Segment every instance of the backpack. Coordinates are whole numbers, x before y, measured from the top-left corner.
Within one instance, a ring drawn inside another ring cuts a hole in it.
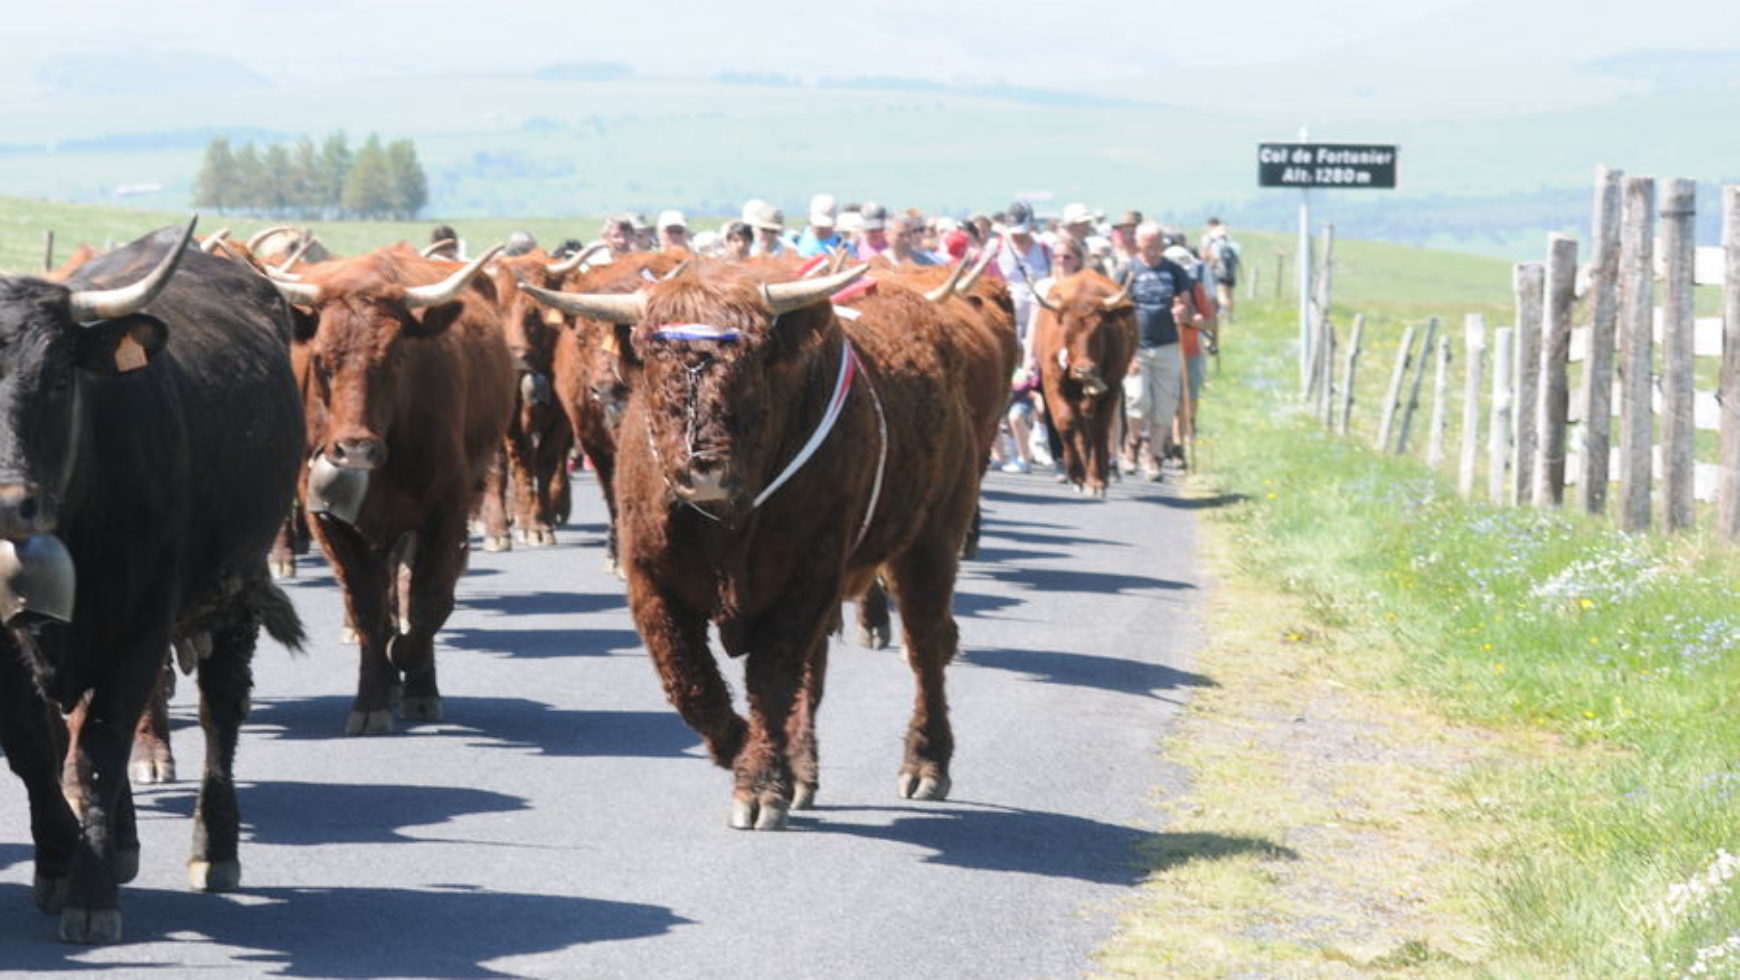
[[[1217,280],[1228,283],[1235,282],[1240,270],[1241,260],[1239,246],[1231,238],[1222,238],[1213,250],[1214,263]]]

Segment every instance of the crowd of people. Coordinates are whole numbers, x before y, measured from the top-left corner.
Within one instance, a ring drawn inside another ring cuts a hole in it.
[[[1186,232],[1145,218],[1141,211],[1127,210],[1115,217],[1072,202],[1055,217],[1038,217],[1029,203],[1018,200],[1002,211],[965,217],[928,216],[915,209],[894,210],[875,202],[840,204],[832,194],[813,195],[802,228],[789,225],[781,208],[762,200],[747,201],[738,216],[714,228],[694,229],[681,210],[664,210],[650,223],[644,214],[627,212],[605,218],[598,237],[616,256],[639,251],[675,250],[722,258],[839,255],[862,262],[925,266],[953,264],[993,247],[997,255],[986,271],[1008,283],[1024,355],[1011,382],[1011,402],[1004,429],[989,463],[1016,474],[1061,465],[1061,453],[1046,423],[1033,344],[1035,318],[1057,279],[1089,269],[1129,287],[1137,321],[1138,349],[1124,384],[1124,415],[1118,460],[1120,472],[1160,481],[1166,465],[1188,466],[1186,447],[1194,438],[1210,357],[1217,352],[1220,325],[1231,320],[1240,266],[1240,249],[1219,218],[1209,218],[1194,243]],[[537,247],[529,235],[515,232],[506,245],[510,255]],[[435,228],[431,241],[458,240],[450,227]],[[572,239],[549,251],[560,257],[581,246]],[[446,247],[457,258],[457,244]]]

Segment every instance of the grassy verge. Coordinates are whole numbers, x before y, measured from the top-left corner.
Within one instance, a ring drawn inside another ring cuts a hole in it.
[[[1225,368],[1206,407],[1196,491],[1230,502],[1205,521],[1212,565],[1223,583],[1210,611],[1211,642],[1195,667],[1221,684],[1198,698],[1166,751],[1193,773],[1189,796],[1168,802],[1173,833],[1229,834],[1272,842],[1268,852],[1161,856],[1143,906],[1101,961],[1110,974],[1161,976],[1467,975],[1565,977],[1740,976],[1740,891],[1728,886],[1739,870],[1740,784],[1740,556],[1700,538],[1632,539],[1575,516],[1472,505],[1422,466],[1320,434],[1293,411],[1288,316],[1257,305],[1228,336]],[[1350,308],[1396,318],[1419,315],[1413,301],[1393,299],[1407,275],[1347,292]],[[1497,307],[1509,289],[1508,271],[1441,292]]]

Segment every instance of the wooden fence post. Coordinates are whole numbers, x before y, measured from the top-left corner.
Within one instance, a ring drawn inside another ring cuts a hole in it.
[[[44,249],[43,268],[44,272],[52,272],[55,267],[54,261],[55,249],[55,234],[52,229],[45,231],[44,239]]]
[[[1539,358],[1540,332],[1543,314],[1545,273],[1541,262],[1524,262],[1516,265],[1513,280],[1516,310],[1513,394],[1514,398],[1511,415],[1513,464],[1513,502],[1518,505],[1529,504],[1532,494],[1531,480],[1537,437],[1535,427],[1537,363]]]
[[[1453,357],[1453,350],[1447,333],[1441,337],[1436,348],[1434,384],[1425,461],[1429,468],[1437,469],[1443,464],[1445,431],[1447,426],[1447,409],[1450,367]]]
[[[1728,185],[1723,188],[1723,242],[1725,257],[1723,296],[1724,339],[1718,390],[1721,408],[1719,427],[1719,478],[1716,511],[1718,533],[1730,542],[1740,542],[1740,185]]]
[[[1619,272],[1619,343],[1621,352],[1620,501],[1619,527],[1630,533],[1649,528],[1653,423],[1651,398],[1652,392],[1653,249],[1655,192],[1653,178],[1629,177],[1624,180],[1621,253]]]
[[[1332,427],[1334,400],[1334,366],[1337,343],[1337,335],[1333,320],[1326,318],[1322,322],[1322,332],[1318,342],[1323,349],[1319,367],[1321,375],[1318,385],[1318,402],[1315,408],[1315,414],[1326,429]]]
[[[1381,452],[1387,452],[1390,445],[1395,413],[1400,397],[1406,370],[1410,360],[1412,344],[1416,328],[1410,324],[1404,332],[1394,363],[1383,408],[1379,432],[1374,448]]]
[[[1664,182],[1660,211],[1661,225],[1660,243],[1665,259],[1663,291],[1663,409],[1661,427],[1664,461],[1662,496],[1663,527],[1670,532],[1691,527],[1694,517],[1694,400],[1693,263],[1696,184],[1693,180],[1675,178]]]
[[[1585,513],[1605,514],[1610,477],[1609,458],[1612,429],[1612,378],[1618,308],[1618,269],[1620,249],[1621,184],[1624,172],[1601,166],[1597,168],[1589,290],[1591,321],[1588,353],[1584,363],[1584,385],[1582,411],[1582,455],[1580,480]]]
[[[1506,473],[1510,458],[1510,450],[1512,399],[1514,340],[1514,327],[1500,327],[1495,330],[1491,406],[1491,420],[1489,428],[1488,479],[1489,500],[1494,503],[1504,503],[1509,499],[1506,494]]]
[[[1569,400],[1568,367],[1578,248],[1576,238],[1559,234],[1549,234],[1545,274],[1543,331],[1538,368],[1538,404],[1529,408],[1536,413],[1537,448],[1533,478],[1533,503],[1535,507],[1562,506],[1565,483],[1567,431]]]
[[[1428,319],[1427,330],[1422,343],[1418,360],[1413,370],[1413,378],[1400,429],[1396,450],[1397,455],[1407,453],[1413,419],[1418,408],[1421,388],[1426,371],[1426,366],[1433,353],[1440,323],[1438,317],[1434,316]]]
[[[1486,330],[1482,314],[1468,314],[1465,319],[1465,340],[1466,360],[1458,485],[1459,491],[1465,499],[1473,495],[1478,455],[1480,394],[1482,389],[1486,344]]]
[[[1281,299],[1281,293],[1285,280],[1286,252],[1276,251],[1276,269],[1274,302],[1279,303]]]
[[[1253,262],[1249,268],[1247,278],[1246,300],[1255,301],[1258,291],[1261,266]]]
[[[1357,364],[1361,351],[1364,326],[1364,314],[1356,314],[1353,322],[1341,387],[1338,432],[1345,437],[1350,431],[1351,410],[1354,403],[1354,386]]]

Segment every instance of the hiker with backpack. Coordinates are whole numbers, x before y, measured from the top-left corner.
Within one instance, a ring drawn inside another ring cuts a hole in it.
[[[1233,320],[1234,290],[1242,270],[1242,258],[1238,244],[1232,239],[1225,226],[1218,217],[1209,217],[1199,252],[1213,275],[1216,304],[1225,320]]]

